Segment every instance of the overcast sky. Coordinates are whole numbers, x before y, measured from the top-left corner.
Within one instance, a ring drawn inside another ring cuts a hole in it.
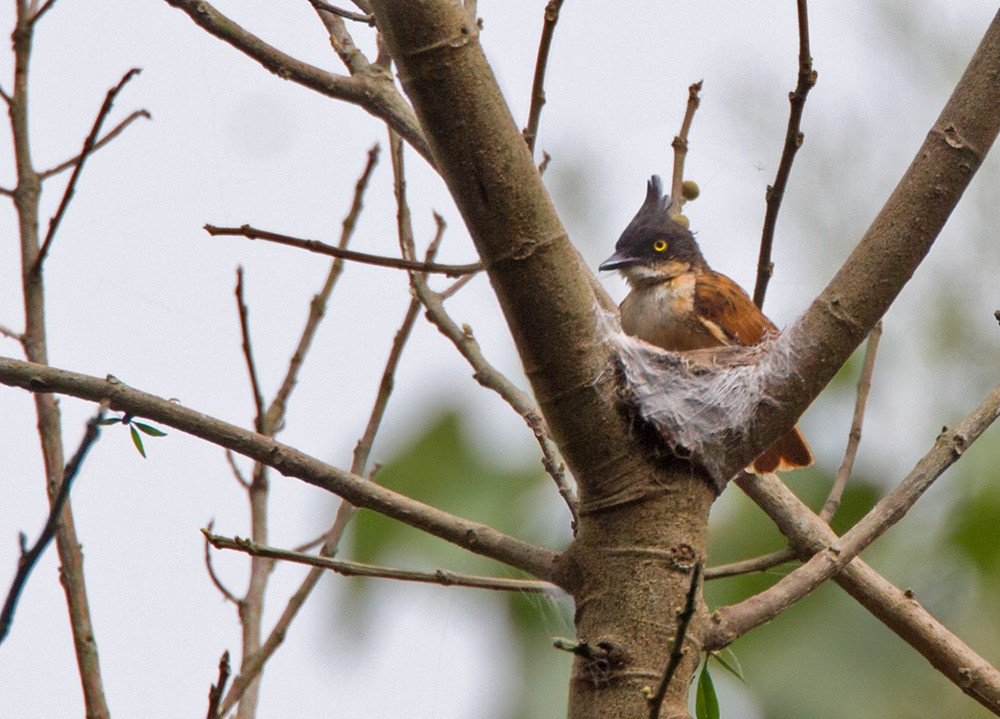
[[[186,15],[156,0],[111,0],[95,5],[61,0],[39,25],[32,71],[32,137],[36,166],[50,167],[77,152],[107,89],[131,66],[144,70],[119,97],[111,122],[140,107],[152,113],[89,163],[45,269],[51,362],[57,366],[121,381],[248,427],[253,416],[232,296],[235,266],[243,265],[264,392],[274,393],[328,264],[300,251],[232,238],[208,238],[202,224],[241,224],[334,241],[369,146],[385,142],[384,128],[360,110],[283,81],[196,27]],[[568,1],[554,42],[538,146],[554,157],[545,176],[574,241],[595,268],[641,203],[649,174],[669,175],[670,150],[691,81],[704,80],[703,100],[692,131],[688,171],[703,193],[686,211],[711,264],[749,288],[753,281],[765,187],[776,170],[796,68],[795,3],[633,2],[616,11],[592,0]],[[105,683],[114,716],[201,717],[221,649],[238,650],[238,624],[203,572],[200,528],[213,518],[223,533],[247,534],[246,506],[220,451],[177,433],[147,443],[149,460],[139,458],[124,432],[112,426],[94,449],[73,493]],[[814,2],[811,11],[813,53],[820,80],[806,108],[805,137],[776,237],[776,271],[765,308],[780,327],[804,311],[870,222],[924,137],[997,7],[985,0],[914,7],[910,2]],[[259,717],[504,717],[504,686],[513,669],[480,650],[505,632],[490,602],[452,589],[400,587],[381,609],[368,652],[344,656],[331,647],[323,599],[309,606],[266,673]],[[931,376],[911,343],[937,279],[959,260],[974,271],[953,292],[983,346],[1000,349],[987,315],[1000,306],[995,280],[974,268],[998,265],[996,186],[979,177],[968,197],[993,197],[988,211],[959,206],[930,261],[901,299],[910,309],[889,325],[883,355],[896,392],[873,396],[873,422],[894,450],[861,455],[866,465],[896,475],[911,465],[949,418],[915,412],[956,385]],[[405,277],[394,270],[348,267],[293,400],[283,441],[344,467],[367,417],[390,341],[409,300]],[[519,419],[477,385],[452,347],[421,319],[404,359],[376,460],[385,459],[414,436],[435,406],[476,407],[470,418],[478,443],[500,461],[521,465],[534,461],[532,440]],[[10,637],[0,649],[0,691],[6,717],[81,717],[82,704],[53,549],[30,578]],[[0,388],[0,579],[4,587],[16,564],[18,531],[34,536],[47,513],[30,396],[19,390]],[[543,2],[482,2],[483,43],[519,126],[525,122]],[[230,1],[216,6],[272,44],[317,66],[342,71],[308,2]],[[409,153],[409,186],[418,237],[425,244],[433,234],[432,209],[449,221],[440,261],[473,262],[473,248],[441,183],[414,153]],[[335,501],[290,479],[274,480],[272,544],[291,547],[325,528]],[[448,305],[458,321],[471,324],[489,359],[525,384],[485,278],[479,277]],[[375,174],[354,246],[367,252],[396,253],[388,157]],[[0,325],[23,327],[14,208],[1,204]],[[821,461],[835,467],[849,421],[839,404],[803,421]],[[93,406],[64,398],[65,441],[74,448]],[[302,572],[281,568],[267,614],[271,623]],[[993,242],[969,247],[964,239],[992,217]],[[0,185],[16,182],[7,141],[0,150]],[[220,557],[219,568],[239,586],[243,560]],[[0,85],[10,91],[13,60],[0,52]],[[45,189],[48,213],[59,199],[64,176]],[[0,6],[0,32],[13,28],[12,2]],[[0,354],[21,357],[16,342],[0,337]],[[604,277],[613,295],[624,296],[622,281]],[[995,152],[982,172],[997,179]],[[357,28],[360,46],[371,49],[373,39]]]

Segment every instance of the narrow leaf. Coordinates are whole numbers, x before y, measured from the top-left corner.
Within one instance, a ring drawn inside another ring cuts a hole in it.
[[[122,418],[116,417],[106,418],[99,420],[97,424],[103,426],[108,426],[114,424],[122,423]]]
[[[706,663],[702,670],[697,686],[696,703],[696,715],[697,719],[720,719],[720,710],[718,700],[710,674],[708,670],[708,663],[706,659]]]
[[[132,422],[132,425],[142,432],[150,436],[159,437],[166,436],[167,433],[159,429],[147,424],[138,422]]]
[[[138,431],[130,423],[129,427],[132,440],[136,448],[142,456],[144,458],[146,458],[146,454],[144,450],[143,443]]]
[[[710,655],[716,660],[728,671],[746,685],[745,677],[743,673],[742,667],[735,653],[731,648],[727,647],[720,652]]]

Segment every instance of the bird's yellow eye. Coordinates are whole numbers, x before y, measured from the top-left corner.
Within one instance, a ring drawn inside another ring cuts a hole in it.
[[[656,240],[653,244],[654,251],[659,252],[663,252],[667,247],[667,243],[663,240]]]

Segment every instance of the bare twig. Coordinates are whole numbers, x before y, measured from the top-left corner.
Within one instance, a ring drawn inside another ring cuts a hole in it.
[[[283,637],[297,611],[286,611],[282,616],[283,625],[276,625],[262,645],[261,638],[261,624],[264,596],[274,560],[253,556],[247,591],[239,605],[243,637],[240,674],[222,703],[225,713],[238,701],[237,719],[249,719],[255,715],[259,689],[258,674],[268,659],[260,653],[267,647],[273,652],[281,643],[271,639],[277,636]],[[262,434],[273,436],[281,429],[288,401],[297,382],[297,378],[326,309],[329,298],[343,269],[343,259],[333,259],[323,286],[310,302],[307,320],[281,386],[265,412],[260,400],[255,423]],[[252,536],[256,542],[267,544],[267,512],[268,474],[266,465],[255,462],[252,483],[247,486],[251,509]],[[378,158],[378,145],[370,148],[364,170],[356,185],[351,207],[343,222],[339,246],[344,249],[350,240],[362,208],[362,199]],[[311,590],[295,592],[292,601],[300,607]],[[303,587],[314,587],[315,581],[310,575],[303,583]]]
[[[38,4],[21,1],[16,3],[17,21],[12,37],[14,54],[13,90],[7,102],[17,171],[16,208],[18,216],[21,256],[21,273],[25,320],[22,347],[28,361],[44,366],[48,364],[45,291],[42,273],[37,271],[41,244],[39,233],[41,181],[32,160],[28,106],[29,65]],[[71,499],[66,499],[59,521],[55,539],[60,565],[60,583],[64,592],[86,714],[89,719],[108,719],[110,713],[103,685],[96,635],[90,612],[80,539],[76,532]],[[64,448],[60,407],[52,395],[36,394],[34,400],[38,432],[44,466],[46,491],[50,505],[57,500],[65,474]]]
[[[133,68],[125,73],[117,85],[108,91],[89,134],[85,140],[80,155],[75,163],[73,172],[68,182],[56,212],[50,220],[48,230],[32,269],[32,273],[38,273],[49,251],[56,232],[61,221],[75,192],[75,188],[86,161],[94,151],[96,142],[102,126],[113,105],[115,99],[120,92],[131,79],[142,71],[137,68]],[[38,14],[44,11],[44,7]]]
[[[38,393],[58,393],[98,402],[107,400],[111,410],[148,418],[272,466],[284,475],[294,477],[344,498],[356,505],[381,513],[480,554],[514,566],[542,579],[551,579],[554,553],[506,535],[488,526],[460,518],[370,482],[364,478],[327,464],[276,440],[209,416],[160,397],[129,387],[115,378],[100,378],[0,356],[0,383]]]
[[[318,17],[327,30],[331,46],[348,70],[351,76],[362,76],[372,71],[372,65],[366,56],[355,43],[343,16],[326,8],[322,7],[325,3],[317,4],[316,0],[309,0],[317,12]]]
[[[266,424],[273,432],[277,432],[280,419],[284,414],[288,399],[297,382],[298,374],[320,323],[325,313],[329,298],[343,270],[343,258],[336,258],[332,263],[323,286],[311,301],[309,315],[297,346],[289,363],[288,369],[280,387],[267,411]],[[380,151],[378,144],[369,149],[365,167],[356,183],[351,206],[342,223],[342,229],[338,249],[345,250],[353,235],[359,215],[363,207],[363,198],[378,160]]]
[[[684,656],[684,644],[689,626],[695,612],[702,568],[702,563],[698,562],[692,571],[691,584],[686,596],[685,606],[678,618],[678,622],[672,644],[668,662],[660,683],[655,693],[649,697],[649,719],[658,719],[664,699],[673,677]]]
[[[738,604],[717,611],[716,627],[726,626],[726,635],[730,640],[771,619],[839,571],[876,539],[902,518],[923,493],[1000,415],[1000,386],[997,386],[955,430],[942,432],[934,446],[903,481],[842,537],[836,538],[819,550],[803,565],[765,591]],[[769,480],[756,485],[757,479],[738,479],[739,484],[756,502],[764,489],[774,483]],[[798,532],[783,522],[778,524],[783,533]],[[801,508],[796,514],[813,517],[810,511]],[[794,536],[788,536],[793,543],[800,540]],[[769,502],[765,510],[772,515]],[[829,528],[817,518],[820,526]]]
[[[795,552],[788,547],[762,556],[705,569],[705,580],[711,580],[765,571],[774,567],[788,562],[796,558]]]
[[[809,37],[807,0],[797,0],[799,45],[798,78],[796,89],[789,94],[790,111],[783,150],[773,185],[768,186],[766,193],[766,210],[762,233],[755,288],[753,298],[756,305],[762,307],[768,284],[773,272],[771,254],[777,218],[795,156],[805,137],[800,128],[806,97],[817,80],[817,74],[812,66]]]
[[[259,649],[244,656],[239,676],[235,679],[223,702],[223,710],[228,711],[238,700],[242,711],[245,693],[252,688],[260,671],[282,642],[288,628],[323,574],[323,569],[315,569],[306,576],[297,591],[290,597],[282,614]],[[271,427],[284,410],[284,406],[319,321],[322,317],[331,291],[342,270],[342,259],[337,258],[332,265],[324,287],[311,304],[310,316],[282,387],[268,411],[268,423]],[[409,311],[395,340],[366,432],[355,449],[352,471],[358,474],[362,472],[390,393],[396,364],[416,317],[416,309]],[[352,235],[362,206],[361,200],[378,158],[378,146],[370,150],[366,167],[356,186],[352,206],[343,224],[340,247],[344,248]],[[333,526],[323,535],[323,555],[332,555],[336,550],[341,535],[355,512],[354,505],[343,501]]]
[[[555,29],[564,0],[549,0],[544,11],[544,22],[538,49],[531,93],[531,99],[527,124],[522,133],[530,151],[533,155],[537,138],[541,112],[546,100],[544,89],[544,82],[550,49]]]
[[[92,155],[118,137],[131,123],[140,118],[151,119],[151,115],[147,110],[143,109],[133,112],[120,122],[109,132],[94,143],[89,154]],[[47,170],[39,172],[40,179],[45,180],[79,164],[85,155],[82,153]]]
[[[0,644],[2,644],[9,632],[20,595],[31,572],[52,540],[55,536],[60,518],[69,496],[72,485],[88,452],[100,435],[100,427],[106,411],[103,404],[95,416],[88,421],[84,435],[76,451],[64,469],[63,478],[56,496],[50,507],[50,512],[43,528],[36,541],[29,550],[25,548],[25,535],[21,535],[21,552],[16,573],[0,613]]]
[[[560,590],[553,584],[542,581],[468,575],[439,569],[432,572],[406,570],[333,559],[324,556],[280,549],[237,537],[231,538],[213,534],[208,530],[202,530],[207,542],[218,549],[228,549],[240,551],[251,555],[303,564],[333,571],[341,575],[393,579],[405,581],[501,591],[513,591],[535,593],[555,593]]]
[[[242,472],[236,463],[234,453],[227,449],[225,453],[226,458],[235,479],[244,489],[249,489],[250,483],[247,481]]]
[[[832,579],[890,629],[918,651],[938,670],[968,694],[995,713],[1000,713],[1000,672],[945,627],[914,599],[912,592],[900,590],[887,581],[861,559],[857,557]],[[800,558],[804,559],[835,544],[839,540],[831,529],[814,514],[776,477],[772,475],[739,480],[738,484],[775,522],[783,533],[799,548]],[[720,624],[712,623],[704,643],[705,649],[719,649],[732,641],[724,611],[720,610],[715,618],[723,620]]]
[[[14,331],[6,327],[7,326],[0,325],[0,336],[9,337],[7,338],[13,339],[19,342],[23,342],[23,334]]]
[[[375,18],[370,14],[364,14],[342,9],[322,1],[323,0],[309,0],[315,9],[323,11],[352,21],[361,22],[373,27],[375,26]]]
[[[314,240],[304,239],[257,229],[249,225],[237,227],[218,227],[206,224],[204,228],[211,236],[240,236],[253,240],[259,239],[307,250],[316,253],[371,265],[438,274],[454,277],[479,272],[482,268],[481,262],[460,265],[420,262],[354,251],[330,245]]]
[[[213,584],[223,596],[227,600],[238,606],[240,605],[240,599],[227,588],[215,571],[212,559],[211,549],[212,545],[207,539],[214,527],[214,521],[210,521],[206,529],[202,530],[206,537],[205,546],[204,557],[206,569]]]
[[[703,81],[699,81],[690,85],[688,99],[684,116],[679,134],[675,136],[671,144],[674,156],[671,189],[671,214],[676,215],[681,214],[682,207],[687,200],[683,193],[684,171],[684,165],[688,149],[688,136],[694,115],[700,103],[699,94],[703,85]]]
[[[207,715],[207,719],[218,719],[221,715],[218,707],[230,675],[230,659],[228,650],[223,653],[218,668],[218,678],[215,684],[211,685],[209,693],[209,705]]]
[[[56,0],[47,0],[32,16],[30,20],[32,25],[38,22],[44,14],[50,10],[55,4]]]
[[[445,300],[451,297],[459,291],[477,275],[470,274],[461,277],[439,293],[441,299]],[[443,225],[445,220],[435,213],[435,219],[439,224]]]
[[[242,339],[242,349],[247,368],[256,409],[255,425],[258,432],[264,432],[263,423],[265,410],[263,397],[251,344],[249,322],[249,311],[245,301],[244,286],[244,271],[242,266],[238,266],[236,272],[237,280],[234,294],[236,299]]]
[[[882,332],[882,321],[880,320],[874,327],[869,336],[858,384],[855,408],[844,457],[828,497],[819,515],[822,520],[828,523],[837,511],[842,495],[852,471],[854,462],[860,443],[865,410],[872,383],[872,379],[877,351]]]
[[[442,295],[434,292],[430,289],[423,274],[410,272],[411,284],[416,297],[426,309],[428,318],[456,347],[475,370],[474,378],[483,386],[496,392],[524,419],[535,436],[542,451],[543,465],[555,482],[558,490],[569,508],[574,528],[578,519],[578,501],[575,492],[569,483],[563,463],[558,458],[558,449],[550,437],[540,411],[528,395],[522,391],[485,359],[469,327],[459,327],[450,317],[444,307]],[[397,200],[399,205],[401,244],[404,254],[412,252],[412,232],[409,228],[409,211],[405,201],[405,186],[402,180],[402,167],[401,144],[392,153]],[[443,218],[435,214],[439,237],[444,228]]]

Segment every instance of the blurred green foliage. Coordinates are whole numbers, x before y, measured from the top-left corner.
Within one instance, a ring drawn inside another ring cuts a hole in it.
[[[561,547],[569,541],[569,514],[538,461],[522,467],[507,467],[486,456],[482,448],[473,446],[462,426],[462,419],[456,410],[447,410],[430,419],[419,434],[376,474],[378,483],[462,517],[482,522],[514,536],[547,546]],[[573,636],[571,606],[566,598],[519,593],[487,592],[488,601],[496,605],[497,620],[507,622],[509,642],[493,651],[510,662],[519,678],[517,687],[511,687],[515,709],[510,719],[530,719],[564,714],[571,656],[552,647],[553,636]],[[498,576],[511,576],[512,569],[370,511],[361,510],[351,525],[347,542],[350,558],[357,561]],[[357,617],[369,610],[372,592],[392,592],[394,581],[349,581],[345,610]],[[442,592],[473,592],[482,590],[441,588]]]

